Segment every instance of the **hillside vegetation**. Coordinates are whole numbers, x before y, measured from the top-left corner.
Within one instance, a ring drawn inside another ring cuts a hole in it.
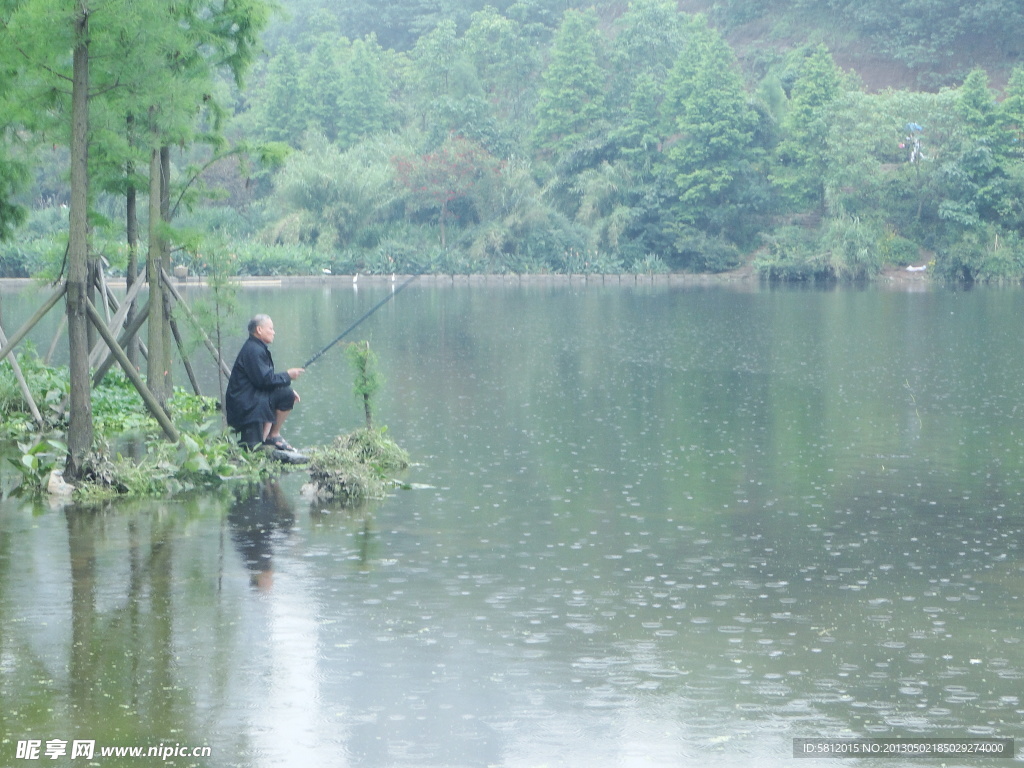
[[[588,3],[554,2],[291,0],[263,34],[265,54],[241,85],[224,80],[206,102],[216,106],[217,141],[177,141],[168,158],[178,206],[167,232],[177,264],[242,273],[397,272],[590,272],[723,271],[752,261],[763,276],[776,279],[868,279],[884,267],[933,262],[933,273],[957,280],[1018,280],[1024,273],[1024,70],[1019,69],[1024,8],[1008,0],[966,5],[946,0],[681,0]],[[61,131],[12,119],[0,158],[0,222],[12,236],[0,246],[0,270],[13,275],[58,268],[64,245],[66,186]],[[123,269],[127,265],[125,184],[114,183],[118,168],[133,167],[133,188],[144,197],[146,157],[126,145],[107,145],[91,165],[110,179],[93,197],[93,248]],[[10,55],[0,94],[14,116],[38,92],[25,87],[25,61]],[[96,92],[109,115],[122,107]],[[51,107],[59,126],[60,94]]]

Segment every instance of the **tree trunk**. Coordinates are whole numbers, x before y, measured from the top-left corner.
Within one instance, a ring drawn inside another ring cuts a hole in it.
[[[162,293],[164,304],[163,316],[164,318],[162,351],[164,356],[163,363],[165,375],[164,388],[164,397],[168,399],[172,396],[173,380],[172,374],[174,346],[170,325],[172,302],[170,294],[164,286]],[[160,220],[164,225],[171,221],[170,203],[170,148],[165,144],[160,150],[161,175],[160,204]],[[161,269],[167,274],[171,274],[172,270],[171,261],[171,244],[166,238],[160,237],[161,255]]]
[[[136,280],[140,278],[138,264],[138,255],[139,241],[137,205],[137,191],[134,184],[134,163],[129,161],[126,167],[126,174],[128,182],[126,194],[126,238],[128,249],[128,261],[126,273],[126,288],[130,291]],[[127,344],[125,351],[128,358],[134,367],[138,365],[138,344],[137,339],[133,337]],[[134,317],[136,309],[133,299],[125,315],[125,323],[130,324]],[[126,121],[130,140],[133,133],[134,119],[132,115],[128,115]]]
[[[72,124],[70,162],[71,187],[66,305],[68,322],[69,346],[70,407],[68,437],[68,456],[65,472],[67,479],[74,480],[81,476],[86,457],[91,449],[93,436],[91,401],[91,386],[88,363],[89,356],[87,302],[88,274],[88,98],[89,76],[89,12],[84,0],[78,0],[74,25],[74,38],[72,92]]]
[[[440,243],[442,251],[446,250],[446,236],[445,221],[447,217],[447,200],[441,206],[439,219],[440,229]]]
[[[165,386],[167,371],[164,365],[165,360],[164,345],[164,330],[167,324],[163,282],[161,276],[162,250],[160,228],[161,174],[160,149],[154,149],[151,154],[150,169],[149,212],[149,245],[147,257],[147,274],[150,292],[148,331],[147,385],[159,402],[164,406],[169,396]]]

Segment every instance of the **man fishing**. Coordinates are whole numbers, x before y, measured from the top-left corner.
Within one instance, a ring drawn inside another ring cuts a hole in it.
[[[282,372],[275,372],[269,346],[276,336],[272,319],[267,314],[257,314],[248,323],[249,336],[238,353],[230,375],[225,398],[226,419],[229,426],[241,433],[241,439],[251,450],[261,444],[283,451],[293,452],[294,448],[280,435],[282,426],[293,407],[300,399],[290,383],[304,373],[304,368],[292,368]]]

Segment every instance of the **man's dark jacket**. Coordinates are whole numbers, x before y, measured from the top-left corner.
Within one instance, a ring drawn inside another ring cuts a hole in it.
[[[230,427],[240,430],[249,424],[274,422],[275,414],[270,400],[271,392],[276,388],[290,386],[291,380],[287,372],[275,372],[270,350],[266,344],[251,334],[240,350],[232,368],[225,397],[226,420]]]

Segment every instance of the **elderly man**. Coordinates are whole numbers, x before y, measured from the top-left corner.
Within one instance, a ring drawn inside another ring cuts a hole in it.
[[[283,451],[295,451],[280,434],[281,427],[293,407],[300,399],[290,384],[305,371],[301,368],[292,368],[282,372],[275,372],[269,346],[276,336],[272,319],[267,314],[256,314],[248,324],[249,336],[239,352],[231,371],[225,398],[227,424],[240,432],[242,441],[251,449],[261,444]]]

